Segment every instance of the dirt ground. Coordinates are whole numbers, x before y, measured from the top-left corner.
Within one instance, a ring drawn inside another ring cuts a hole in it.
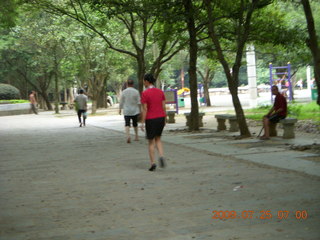
[[[208,239],[230,240],[271,239],[320,240],[319,178],[300,174],[293,171],[259,165],[224,155],[202,150],[197,146],[212,141],[212,147],[222,139],[218,136],[208,139],[189,133],[178,133],[167,129],[164,134],[175,141],[163,141],[168,167],[154,172],[147,171],[148,166],[147,143],[142,136],[138,142],[126,144],[123,130],[123,119],[109,115],[89,117],[87,127],[79,129],[75,116],[57,117],[47,114],[0,117],[0,160],[0,240],[86,240],[90,239],[101,240],[137,240],[164,239],[169,240]],[[214,119],[209,117],[205,119],[206,126],[214,127]]]

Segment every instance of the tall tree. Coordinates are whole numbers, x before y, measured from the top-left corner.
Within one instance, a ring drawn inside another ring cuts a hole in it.
[[[189,35],[189,71],[188,69],[189,77],[190,88],[191,104],[191,111],[189,121],[189,130],[199,130],[199,113],[197,95],[198,97],[197,86],[197,59],[198,51],[197,32],[195,20],[195,15],[196,17],[195,11],[192,0],[183,0],[183,5],[184,5],[187,27]]]
[[[305,14],[307,25],[307,26],[309,37],[306,41],[307,45],[310,49],[313,57],[314,67],[314,73],[318,91],[318,95],[317,104],[320,105],[320,49],[318,43],[319,39],[316,32],[314,20],[309,0],[301,0]]]
[[[149,59],[144,59],[148,56],[146,53],[147,49],[152,47],[153,30],[158,21],[156,12],[167,7],[160,1],[143,0],[138,2],[121,0],[117,1],[109,0],[91,0],[77,1],[67,0],[63,1],[43,0],[25,0],[25,2],[30,4],[36,8],[40,8],[53,14],[64,15],[69,17],[79,22],[90,29],[104,39],[110,49],[127,55],[134,58],[138,64],[137,77],[139,80],[139,90],[142,91],[143,87],[143,76],[147,70],[149,70],[158,75],[161,70],[161,66],[172,58],[182,47],[178,40],[172,40],[167,33],[175,28],[166,27],[165,37],[161,37],[162,41],[159,45],[159,54],[148,69],[147,65]],[[131,46],[123,45],[123,38],[125,41],[128,34],[131,44]],[[126,31],[116,30],[120,23],[125,27]],[[116,24],[110,24],[112,19],[117,19]],[[108,25],[114,27],[113,29],[108,29]],[[156,34],[160,35],[164,32],[160,31]]]
[[[111,52],[106,47],[104,42],[102,42],[100,38],[98,40],[96,35],[90,32],[85,31],[81,34],[77,34],[74,38],[76,42],[74,45],[76,55],[79,59],[78,64],[78,68],[77,79],[79,79],[79,86],[87,91],[88,96],[92,99],[92,114],[96,113],[98,105],[100,99],[103,101],[99,104],[104,107],[106,106],[106,88],[107,80],[109,77],[110,72],[109,69],[109,62],[111,61],[108,57],[108,52]]]
[[[12,44],[3,49],[4,59],[7,65],[10,69],[18,74],[18,80],[27,82],[28,90],[36,90],[45,102],[47,109],[51,110],[52,108],[49,100],[48,93],[55,72],[54,67],[54,58],[57,57],[56,40],[52,37],[50,28],[43,29],[43,25],[53,21],[47,16],[36,13],[32,15],[25,14],[20,16],[24,18],[24,21],[19,23],[19,27],[13,28],[10,35],[16,39],[10,43]]]
[[[206,102],[206,106],[212,106],[210,96],[209,89],[215,74],[217,68],[219,64],[212,50],[207,48],[208,44],[207,46],[203,46],[205,47],[201,49],[200,50],[203,55],[201,55],[198,61],[198,69],[197,71],[201,78],[203,83],[204,97]]]
[[[208,32],[216,51],[218,59],[222,65],[228,82],[228,86],[230,91],[238,122],[241,136],[243,137],[247,137],[251,136],[238,95],[239,75],[240,68],[246,42],[248,41],[252,23],[253,13],[259,9],[271,4],[272,0],[255,0],[217,1],[204,0],[205,5],[208,17]],[[231,69],[229,66],[229,62],[224,53],[224,48],[228,35],[232,35],[233,41],[228,42],[234,46],[235,54]]]
[[[214,75],[214,71],[208,66],[205,66],[205,70],[204,68],[203,73],[201,70],[197,70],[198,73],[201,77],[203,81],[204,95],[205,100],[206,104],[206,106],[211,106],[211,103],[209,90],[210,84],[212,80]]]

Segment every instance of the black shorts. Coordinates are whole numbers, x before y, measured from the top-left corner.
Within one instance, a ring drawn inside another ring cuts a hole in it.
[[[165,125],[165,117],[160,117],[162,118],[148,119],[145,122],[146,134],[146,138],[152,140],[150,139],[154,139],[156,137],[160,137],[162,134],[163,129]]]
[[[138,126],[137,121],[138,123],[138,118],[139,114],[132,116],[124,116],[125,122],[125,126],[126,126],[130,127],[131,125],[130,126],[130,121],[132,118],[132,123],[133,127],[137,127]]]
[[[271,123],[277,123],[281,120],[285,118],[285,116],[280,116],[276,114],[269,116],[268,118]]]
[[[77,112],[79,117],[81,117],[81,114],[85,119],[86,117],[86,113],[85,115],[86,111],[87,110],[81,109],[79,109],[78,112]]]

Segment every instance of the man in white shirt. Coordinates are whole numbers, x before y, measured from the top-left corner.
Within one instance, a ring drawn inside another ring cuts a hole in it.
[[[84,91],[82,88],[79,92],[79,95],[75,98],[74,102],[76,103],[76,107],[79,121],[81,127],[86,125],[87,104],[88,98],[85,94],[84,96]],[[82,115],[83,117],[83,122],[82,124],[81,117]]]
[[[122,93],[120,100],[119,111],[120,116],[122,108],[125,121],[125,130],[127,139],[127,143],[131,143],[130,132],[131,119],[135,134],[135,140],[138,141],[138,117],[140,113],[140,95],[138,91],[134,88],[134,84],[133,80],[129,79],[127,82],[127,87]]]

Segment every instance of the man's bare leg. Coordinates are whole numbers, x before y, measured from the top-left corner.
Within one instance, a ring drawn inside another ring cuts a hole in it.
[[[127,143],[130,143],[131,142],[130,133],[130,127],[128,126],[126,126],[125,129],[127,139]]]
[[[263,118],[263,120],[264,134],[261,138],[260,136],[260,139],[265,140],[269,139],[270,135],[269,126],[269,119],[266,117]]]
[[[139,140],[138,131],[138,127],[134,127],[135,137],[135,141],[138,141]]]

